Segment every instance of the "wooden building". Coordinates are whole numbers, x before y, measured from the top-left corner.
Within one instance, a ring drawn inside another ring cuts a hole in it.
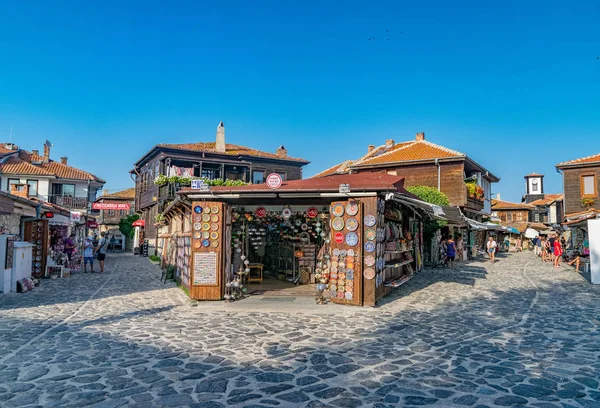
[[[436,188],[448,196],[451,206],[459,206],[466,216],[478,220],[489,217],[491,210],[491,184],[500,181],[498,177],[463,153],[426,141],[424,133],[417,133],[415,140],[397,143],[393,140],[387,140],[385,144],[381,146],[369,145],[367,153],[358,160],[350,161],[345,161],[312,177],[315,178],[324,177],[337,174],[373,172],[384,172],[391,175],[401,175],[405,180],[405,187],[421,185]]]
[[[303,159],[290,157],[284,146],[280,146],[274,153],[266,152],[238,145],[226,144],[224,126],[222,121],[217,128],[216,140],[212,142],[169,144],[168,143],[155,145],[136,162],[131,173],[135,183],[135,210],[147,226],[145,234],[153,246],[157,234],[156,228],[148,227],[155,224],[157,215],[162,214],[167,205],[175,199],[178,191],[182,186],[176,178],[204,178],[210,180],[239,180],[253,184],[262,184],[269,173],[279,173],[284,180],[296,180],[302,178],[302,167],[310,162]],[[164,179],[163,184],[154,182],[159,178]]]
[[[556,165],[557,170],[563,174],[564,198],[564,209],[565,217],[591,209],[600,210],[600,201],[598,195],[600,184],[600,154],[581,158],[560,163]]]
[[[499,219],[502,223],[523,222],[529,222],[530,212],[536,208],[534,206],[526,203],[516,203],[505,201],[498,199],[492,199],[492,217]]]

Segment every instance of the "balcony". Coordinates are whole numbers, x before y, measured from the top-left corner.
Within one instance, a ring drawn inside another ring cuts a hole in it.
[[[88,200],[84,197],[77,197],[58,195],[54,195],[49,197],[49,201],[52,203],[68,209],[78,209],[82,210],[87,209],[88,205]]]
[[[475,198],[468,197],[467,200],[467,207],[472,209],[475,210],[479,211],[483,210],[484,206],[484,202],[479,199]]]

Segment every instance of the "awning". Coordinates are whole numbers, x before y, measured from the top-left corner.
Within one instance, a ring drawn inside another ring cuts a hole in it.
[[[506,230],[504,231],[506,231],[513,234],[520,234],[520,231],[514,227],[507,226],[503,228]]]
[[[459,226],[466,226],[468,225],[466,217],[464,216],[459,207],[442,206],[444,214],[444,218],[447,220],[450,225]]]
[[[132,223],[132,226],[136,227],[137,226],[144,227],[145,225],[145,221],[143,220],[136,220],[136,221]]]
[[[48,219],[48,223],[51,227],[52,225],[69,226],[73,226],[73,222],[70,219],[70,218],[60,214],[55,213],[53,218]]]
[[[420,210],[425,212],[434,218],[446,219],[442,206],[437,205],[429,203],[416,199],[397,193],[388,193],[386,196],[386,200],[393,200],[412,208],[416,210]]]
[[[472,220],[468,218],[466,218],[467,221],[472,230],[480,231],[501,230],[502,226],[492,223],[483,223]]]
[[[532,228],[527,228],[525,232],[525,237],[528,238],[534,238],[539,236],[539,232],[536,230]]]

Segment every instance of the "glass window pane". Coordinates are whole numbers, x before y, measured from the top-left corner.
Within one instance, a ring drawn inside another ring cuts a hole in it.
[[[595,176],[584,176],[583,179],[583,187],[584,195],[595,195]]]
[[[37,196],[38,185],[38,181],[36,180],[27,180],[27,184],[30,186],[29,191],[30,196]]]
[[[253,174],[252,180],[253,184],[260,184],[264,183],[264,173],[261,171],[254,171]]]
[[[71,184],[63,184],[62,187],[62,192],[63,196],[67,196],[74,197],[75,195],[75,185]]]

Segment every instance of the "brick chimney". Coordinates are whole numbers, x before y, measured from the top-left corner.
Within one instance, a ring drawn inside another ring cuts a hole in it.
[[[225,136],[225,130],[223,122],[220,122],[220,123],[217,128],[216,135],[216,141],[215,150],[218,152],[224,153],[226,151]]]
[[[61,159],[61,164],[66,165],[67,165],[68,161],[68,157],[66,156],[62,156]]]
[[[103,197],[104,195],[108,195],[109,194],[109,190],[107,189],[103,189],[102,192]]]
[[[375,149],[375,145],[368,145],[368,153],[370,153]]]
[[[36,156],[39,156],[39,150],[35,149],[33,151],[32,149],[32,154]]]
[[[424,141],[425,139],[425,133],[423,132],[418,132],[420,133],[416,133],[416,141]]]
[[[282,145],[278,147],[276,151],[276,155],[280,157],[287,157],[287,149]]]
[[[51,144],[49,141],[46,141],[44,145],[44,152],[43,161],[44,163],[48,163],[50,160],[50,149],[52,145]]]
[[[393,139],[389,139],[387,140],[386,141],[386,148],[388,148],[393,147],[395,143]]]
[[[16,196],[27,198],[29,198],[29,192],[30,188],[29,184],[11,184],[10,187],[10,194],[12,194]]]

